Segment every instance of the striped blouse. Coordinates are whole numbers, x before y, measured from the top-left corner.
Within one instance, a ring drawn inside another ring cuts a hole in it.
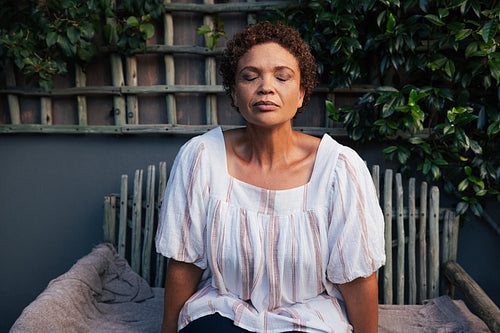
[[[306,332],[350,332],[352,328],[347,318],[342,296],[336,286],[373,273],[385,262],[383,228],[383,217],[370,175],[364,163],[352,149],[341,145],[325,134],[320,143],[310,181],[302,186],[286,190],[268,190],[245,183],[228,174],[223,133],[219,127],[205,134],[194,138],[182,147],[173,165],[166,191],[156,238],[157,251],[167,257],[180,261],[193,263],[205,271],[197,291],[185,304],[180,314],[178,324],[179,330],[192,321],[204,316],[216,313],[233,320],[235,325],[250,331],[265,332],[301,331]]]

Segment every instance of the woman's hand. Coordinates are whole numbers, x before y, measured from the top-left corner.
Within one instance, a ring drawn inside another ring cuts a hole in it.
[[[347,283],[337,285],[343,296],[346,306],[348,316],[355,333],[376,332],[378,331],[378,286],[375,273],[366,278],[359,278]]]
[[[181,262],[170,259],[169,261],[166,275],[164,301],[164,313],[161,333],[173,333],[177,332],[177,326],[179,314],[185,302],[196,292],[196,288],[200,280],[203,271],[198,267],[192,264]]]

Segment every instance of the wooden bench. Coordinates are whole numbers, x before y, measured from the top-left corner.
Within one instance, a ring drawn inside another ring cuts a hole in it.
[[[452,209],[440,207],[439,188],[435,186],[429,188],[426,182],[417,183],[414,178],[410,178],[407,183],[403,183],[402,175],[389,169],[385,170],[382,178],[379,166],[375,165],[370,169],[385,218],[386,264],[378,273],[381,304],[420,304],[425,300],[444,295],[448,295],[453,298],[455,286],[461,292],[474,312],[481,317],[493,332],[500,332],[500,310],[466,272],[456,263],[459,225],[459,218]],[[167,164],[161,161],[157,169],[153,164],[148,167],[145,182],[143,170],[136,170],[133,181],[133,189],[129,191],[129,175],[122,175],[120,193],[106,195],[104,201],[104,239],[115,246],[119,254],[127,259],[133,270],[141,275],[153,287],[163,287],[167,260],[155,252],[154,239],[161,205],[167,181]]]

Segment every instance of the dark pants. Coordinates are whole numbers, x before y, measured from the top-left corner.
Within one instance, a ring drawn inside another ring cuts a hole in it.
[[[203,317],[191,322],[178,333],[181,333],[239,333],[250,332],[234,325],[232,320],[224,317],[223,317],[217,313],[215,314]]]

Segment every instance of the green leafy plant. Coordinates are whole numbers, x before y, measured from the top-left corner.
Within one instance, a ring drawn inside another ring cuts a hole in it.
[[[202,35],[206,35],[206,44],[209,49],[213,50],[221,37],[227,37],[227,36],[224,30],[224,23],[222,19],[221,19],[219,15],[213,15],[213,22],[214,22],[213,26],[207,25],[203,25],[197,28],[197,34]]]
[[[39,84],[45,91],[50,91],[53,86],[53,75],[66,75],[68,63],[76,63],[83,67],[89,64],[100,51],[95,41],[95,37],[99,33],[104,17],[115,19],[117,23],[111,28],[107,25],[103,28],[107,43],[123,54],[129,54],[139,48],[145,48],[146,40],[152,37],[154,33],[154,26],[149,22],[153,17],[158,19],[164,9],[159,0],[149,0],[143,1],[133,0],[123,1],[117,11],[112,11],[110,0],[32,0],[24,1],[19,4],[4,0],[0,7],[0,64],[3,68],[6,62],[12,62],[23,73],[26,78]]]
[[[401,171],[407,174],[416,169],[431,181],[442,182],[448,192],[457,195],[457,212],[462,215],[469,210],[481,216],[484,198],[496,198],[500,202],[500,55],[498,51],[500,36],[499,22],[500,4],[496,1],[470,0],[432,1],[366,0],[332,1],[307,1],[299,8],[275,12],[272,18],[283,20],[297,29],[311,46],[318,61],[323,82],[328,83],[331,88],[348,87],[356,83],[367,83],[378,87],[374,91],[361,96],[356,104],[338,108],[328,101],[326,106],[334,119],[342,122],[352,139],[361,142],[376,140],[384,144],[383,152],[388,159],[399,162]]]

